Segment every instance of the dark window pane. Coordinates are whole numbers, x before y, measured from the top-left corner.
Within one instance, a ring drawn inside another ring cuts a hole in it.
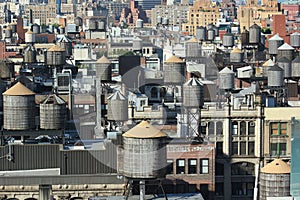
[[[188,162],[188,173],[191,174],[197,174],[197,159],[189,159]]]
[[[184,174],[185,172],[185,160],[183,159],[178,159],[176,162],[176,174]]]
[[[240,135],[246,135],[246,123],[247,122],[244,121],[240,122]]]
[[[240,142],[240,155],[246,155],[246,142]]]
[[[232,155],[238,155],[238,142],[233,142],[232,145]]]
[[[254,155],[255,153],[255,148],[254,150],[255,143],[253,142],[249,142],[248,145],[248,155]]]

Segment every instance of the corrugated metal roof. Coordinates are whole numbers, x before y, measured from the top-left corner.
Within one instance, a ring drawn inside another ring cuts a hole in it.
[[[181,59],[173,55],[174,56],[172,56],[168,59],[164,62],[166,63],[183,63],[185,62]]]
[[[166,137],[167,135],[167,134],[161,131],[147,122],[148,121],[143,121],[137,125],[122,135],[125,137],[132,138],[142,138],[140,139],[147,138],[155,138]]]
[[[3,95],[12,96],[20,96],[35,95],[35,93],[23,85],[23,84],[19,82],[17,83],[13,86],[4,92]]]
[[[231,52],[232,53],[242,53],[241,49],[240,49],[238,47],[234,48]]]
[[[104,55],[95,62],[98,63],[102,64],[100,63],[105,64],[110,64],[111,63],[109,59],[106,58],[108,57],[105,57]]]
[[[197,79],[193,77],[187,81],[184,85],[187,86],[202,86],[203,84]]]
[[[57,51],[65,51],[65,50],[56,45],[53,45],[52,47],[47,50],[47,51],[51,52],[49,51],[54,51],[52,52]]]
[[[276,63],[274,66],[270,67],[268,71],[285,71],[281,68],[280,68]]]
[[[295,32],[291,34],[291,36],[298,35],[300,35],[298,32]]]
[[[59,38],[57,42],[62,43],[63,42],[67,43],[68,41],[68,43],[72,42],[67,36],[63,35],[63,36]]]
[[[290,63],[290,60],[289,59],[285,57],[282,57],[276,62],[281,63]]]
[[[278,33],[276,34],[272,37],[268,40],[270,41],[271,40],[282,40],[284,39],[280,37]]]
[[[270,59],[269,60],[265,62],[265,63],[261,66],[266,67],[274,66],[274,62]]]
[[[66,103],[63,99],[54,94],[50,94],[52,95],[48,95],[41,103],[42,104],[57,104],[61,105]]]
[[[25,33],[28,34],[35,34],[30,30],[29,30]]]
[[[285,43],[279,47],[278,50],[294,50],[294,48],[288,44],[286,43]]]
[[[285,162],[280,159],[276,159],[274,160],[270,163],[265,166],[261,169],[261,172],[269,174],[285,174],[290,173],[290,165],[289,165]]]
[[[108,100],[126,100],[126,98],[120,91],[116,91],[116,92],[112,94],[112,95],[108,97]]]

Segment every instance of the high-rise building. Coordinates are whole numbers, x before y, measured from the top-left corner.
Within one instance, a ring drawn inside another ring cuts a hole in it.
[[[138,1],[138,5],[142,7],[142,9],[146,10],[150,10],[151,9],[156,5],[161,5],[162,1],[163,0],[150,0],[152,1],[148,0],[136,0],[137,3]]]

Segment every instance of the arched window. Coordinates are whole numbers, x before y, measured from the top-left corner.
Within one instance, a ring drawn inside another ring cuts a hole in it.
[[[152,87],[151,90],[151,98],[158,98],[158,89],[156,87]]]
[[[216,134],[218,135],[222,135],[223,133],[223,123],[220,121],[219,120],[216,124]]]
[[[237,135],[238,133],[238,122],[237,121],[233,121],[232,124],[232,135]]]
[[[208,122],[208,135],[214,135],[215,126],[214,128],[215,125],[214,122]]]
[[[249,123],[248,121],[248,135],[254,135],[255,133],[255,122],[254,121],[250,121]]]
[[[254,175],[255,173],[254,169],[254,165],[253,163],[245,162],[240,162],[232,164],[231,170],[231,174],[234,175]]]

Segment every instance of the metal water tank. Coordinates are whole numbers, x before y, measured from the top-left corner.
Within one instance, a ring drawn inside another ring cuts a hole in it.
[[[260,195],[259,199],[261,200],[265,200],[269,197],[285,197],[290,196],[290,165],[289,165],[280,159],[274,159],[274,160],[262,168],[260,172]]]
[[[161,16],[157,16],[157,24],[162,24],[163,18]]]
[[[291,72],[292,70],[291,75],[293,77],[300,77],[300,58],[298,55],[293,61],[292,59],[291,66],[292,69]]]
[[[217,26],[213,25],[212,29],[214,30],[215,36],[215,37],[219,36],[219,28]]]
[[[105,21],[102,20],[98,22],[98,29],[102,31],[104,31],[106,29],[105,26]]]
[[[293,60],[294,59],[294,55],[295,49],[293,47],[286,43],[285,43],[279,47],[278,50],[277,59],[282,58],[280,57],[285,57],[290,60]]]
[[[143,20],[141,19],[137,19],[136,24],[136,28],[143,28]]]
[[[148,121],[143,121],[137,125],[123,134],[124,148],[124,176],[129,178],[148,179],[162,178],[165,177],[165,168],[167,164],[166,159],[166,140],[167,134],[161,131],[147,122]]]
[[[56,45],[53,45],[52,47],[47,50],[46,55],[46,64],[48,65],[55,66],[64,65],[66,62],[66,55],[65,50]]]
[[[9,130],[26,130],[35,128],[35,93],[30,90],[19,82],[13,86],[3,93],[3,102],[4,124],[4,129]]]
[[[28,30],[25,34],[25,43],[35,43],[36,42],[35,35],[32,31]]]
[[[193,77],[189,80],[183,85],[183,105],[184,107],[193,108],[198,108],[202,107],[204,103],[203,84],[197,79]]]
[[[219,88],[225,90],[230,90],[234,88],[234,72],[227,67],[226,67],[220,71],[219,74]]]
[[[284,44],[284,40],[278,35],[280,34],[276,34],[268,40],[269,44],[269,54],[273,55],[277,55],[278,53],[278,48],[282,45]]]
[[[207,34],[207,40],[209,41],[213,41],[215,38],[215,33],[214,29],[210,28],[212,29],[208,29]]]
[[[83,21],[81,17],[77,17],[74,19],[74,23],[77,25],[75,26],[82,26],[83,22]]]
[[[73,53],[72,54],[73,49],[72,40],[70,39],[65,35],[64,35],[58,39],[56,43],[59,47],[65,50],[66,56],[68,56],[68,57],[72,55]]]
[[[256,45],[260,43],[261,32],[261,28],[256,24],[253,24],[249,29],[249,43],[252,44]]]
[[[267,75],[269,69],[274,66],[275,62],[274,64],[273,60],[270,59],[268,60],[264,63],[262,64],[263,70],[263,74],[266,75]]]
[[[164,77],[164,82],[168,84],[180,84],[180,85],[184,83],[185,75],[185,70],[186,72],[185,66],[185,62],[181,59],[175,56],[171,56],[170,58],[165,61],[163,65]]]
[[[233,63],[241,63],[243,60],[243,52],[237,47],[233,49],[230,53],[230,62]]]
[[[266,35],[262,33],[261,34],[261,38],[260,42],[264,47],[266,43]]]
[[[279,87],[283,86],[284,82],[284,70],[281,68],[276,64],[272,67],[270,67],[267,73],[268,82],[268,86],[271,87]]]
[[[63,129],[65,124],[67,115],[65,114],[67,113],[66,102],[61,98],[54,94],[51,94],[46,97],[40,104],[40,128],[43,129],[56,130]]]
[[[291,77],[291,61],[285,57],[281,57],[277,62],[278,66],[284,70],[284,78],[288,78]]]
[[[97,20],[93,19],[89,19],[88,24],[89,30],[95,30],[99,27],[96,26],[98,25]]]
[[[96,77],[101,79],[102,82],[107,82],[111,81],[112,72],[111,71],[111,64],[110,60],[109,60],[104,56],[101,57],[101,58],[97,60],[95,64],[96,68]]]
[[[11,27],[7,27],[5,30],[5,38],[11,38],[12,36],[12,31]]]
[[[9,62],[5,60],[1,60],[0,63],[0,78],[4,79],[9,78],[11,78],[14,72],[14,64],[11,62]]]
[[[16,33],[17,31],[17,23],[10,23],[9,27],[10,26],[12,30],[12,33]]]
[[[198,40],[194,37],[191,38],[191,39],[185,42],[185,46],[186,58],[199,58],[201,54],[200,53],[200,46]]]
[[[290,45],[295,48],[299,48],[300,46],[300,34],[298,32],[294,32],[294,33],[290,35]]]
[[[32,32],[36,34],[39,34],[40,32],[40,26],[37,24],[33,24],[32,27]]]
[[[36,63],[37,59],[36,61],[36,49],[31,45],[29,45],[25,47],[24,50],[24,63]]]
[[[234,45],[234,35],[231,33],[227,33],[223,35],[223,39],[222,42],[224,47],[233,47]]]
[[[132,42],[132,49],[135,51],[141,51],[143,48],[143,40],[141,38],[137,37],[135,37]]]
[[[128,102],[125,96],[119,91],[118,91],[109,96],[107,100],[108,101],[107,108],[108,106],[107,113],[107,120],[110,121],[127,121],[128,119]]]
[[[206,41],[207,31],[206,27],[200,26],[201,27],[197,27],[196,32],[196,38],[200,41]]]
[[[247,31],[246,29],[242,32],[241,36],[241,40],[242,46],[245,46],[249,45],[249,31]]]

